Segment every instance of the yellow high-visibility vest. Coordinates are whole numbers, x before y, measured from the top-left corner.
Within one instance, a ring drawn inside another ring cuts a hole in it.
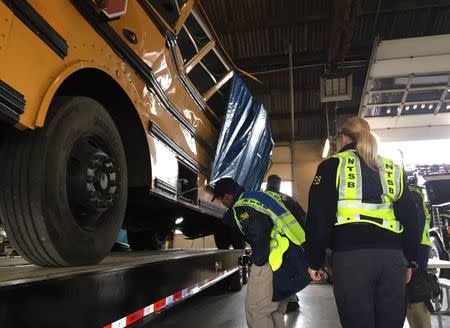
[[[421,243],[423,245],[431,246],[430,234],[429,233],[431,221],[431,216],[428,209],[426,205],[424,194],[420,188],[415,186],[409,185],[409,190],[416,193],[420,196],[421,200],[421,204],[416,204],[423,207],[425,218],[424,231],[423,229]]]
[[[347,224],[364,223],[369,223],[396,233],[402,233],[403,227],[395,217],[393,203],[399,199],[403,192],[403,171],[401,167],[393,163],[390,159],[379,157],[379,174],[383,190],[381,197],[382,203],[371,203],[363,202],[362,190],[363,182],[360,160],[353,149],[338,153],[334,157],[339,158],[339,164],[336,176],[336,186],[338,193],[338,200],[335,226]]]
[[[273,271],[277,270],[281,267],[283,260],[283,254],[287,251],[290,241],[300,246],[304,243],[306,239],[304,231],[295,218],[284,205],[279,194],[270,191],[262,192],[254,192],[250,191],[242,194],[232,207],[236,223],[242,233],[245,234],[242,223],[247,217],[239,217],[236,211],[238,207],[250,207],[257,211],[270,217],[274,225],[271,232],[270,245],[269,263]]]

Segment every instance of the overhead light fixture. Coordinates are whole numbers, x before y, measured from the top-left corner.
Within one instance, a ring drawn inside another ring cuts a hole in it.
[[[182,235],[182,234],[181,230],[178,230],[178,229],[174,231],[174,234],[177,235]]]
[[[424,109],[425,108],[425,104],[422,104],[421,107],[421,109]]]
[[[406,106],[405,109],[407,111],[409,111],[410,107],[408,106]]]
[[[330,149],[330,143],[329,138],[327,138],[324,145],[323,149],[322,158],[324,158],[328,157]]]
[[[387,114],[390,114],[391,113],[391,109],[387,109],[386,113],[387,111]]]
[[[450,109],[450,105],[447,105],[446,108],[448,111]]]
[[[413,104],[413,109],[417,109],[417,104],[415,104],[414,106]]]
[[[428,109],[432,109],[433,107],[433,105],[431,103],[428,107]]]
[[[182,223],[184,220],[182,217],[180,217],[176,219],[175,224],[177,224],[177,225]]]

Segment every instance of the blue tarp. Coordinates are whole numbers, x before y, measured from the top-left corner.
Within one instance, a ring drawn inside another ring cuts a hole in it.
[[[239,184],[249,190],[259,190],[261,186],[264,176],[267,171],[273,147],[273,142],[268,114],[264,106],[255,99],[241,77],[236,73],[232,81],[224,122],[219,138],[215,156],[211,171],[210,184],[212,185],[221,178],[226,177],[234,178]]]

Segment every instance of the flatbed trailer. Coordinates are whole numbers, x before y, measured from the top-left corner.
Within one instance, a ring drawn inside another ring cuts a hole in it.
[[[97,265],[78,267],[50,268],[39,267],[29,263],[19,257],[13,258],[0,258],[0,327],[106,327],[110,328],[137,327],[154,318],[160,313],[211,286],[227,278],[236,286],[242,286],[248,267],[247,255],[244,250],[180,250],[113,253]]]

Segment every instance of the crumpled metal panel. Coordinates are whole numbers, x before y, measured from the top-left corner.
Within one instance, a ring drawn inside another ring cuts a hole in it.
[[[211,173],[210,184],[214,184],[219,179],[225,177],[232,177],[242,186],[249,190],[259,190],[265,174],[268,168],[273,147],[273,142],[268,113],[264,106],[256,100],[241,77],[236,74],[232,81],[224,122],[219,138],[214,161],[212,166]]]

